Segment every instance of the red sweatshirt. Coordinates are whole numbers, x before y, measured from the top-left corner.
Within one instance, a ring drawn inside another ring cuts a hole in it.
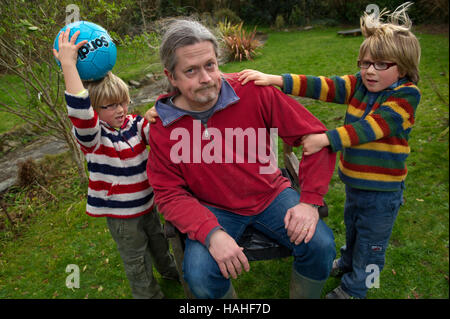
[[[155,201],[164,217],[182,232],[188,234],[189,238],[205,243],[205,239],[212,229],[220,226],[215,216],[203,204],[209,205],[242,215],[255,215],[261,213],[285,188],[290,187],[290,182],[283,177],[279,169],[269,169],[270,137],[271,128],[276,128],[281,139],[289,145],[299,146],[301,137],[308,134],[326,132],[325,126],[300,104],[274,87],[255,86],[253,81],[241,86],[235,74],[228,74],[222,82],[221,92],[213,114],[205,125],[182,111],[166,104],[170,95],[160,96],[155,106],[159,115],[156,124],[152,124],[149,143],[151,150],[147,167],[148,176],[155,193]],[[310,156],[303,156],[300,162],[299,177],[301,192],[300,202],[323,205],[323,197],[327,192],[329,183],[335,167],[335,154],[327,147]]]

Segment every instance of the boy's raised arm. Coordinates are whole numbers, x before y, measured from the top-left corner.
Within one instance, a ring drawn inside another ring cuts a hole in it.
[[[85,44],[87,40],[82,41],[77,44],[75,44],[77,38],[80,33],[80,31],[75,32],[69,41],[70,29],[68,27],[65,31],[60,33],[58,37],[58,45],[59,51],[53,48],[53,53],[56,58],[60,61],[62,70],[63,71],[66,88],[66,91],[70,94],[76,95],[77,94],[84,90],[84,87],[76,67],[77,55],[79,48]]]

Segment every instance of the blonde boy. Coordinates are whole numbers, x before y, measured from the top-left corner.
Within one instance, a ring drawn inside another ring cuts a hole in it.
[[[162,298],[163,294],[153,275],[152,260],[159,272],[166,278],[177,279],[178,274],[166,240],[162,232],[160,221],[153,202],[153,190],[149,184],[146,172],[148,153],[147,149],[150,125],[145,119],[139,116],[127,114],[130,99],[127,85],[118,77],[110,72],[100,81],[82,83],[76,68],[77,51],[86,41],[75,44],[79,30],[69,40],[70,28],[59,35],[59,51],[53,50],[55,57],[61,62],[66,88],[66,99],[69,117],[74,125],[73,132],[86,158],[89,172],[89,182],[86,213],[91,216],[106,217],[108,226],[112,236],[116,242],[134,298]]]
[[[405,3],[389,16],[389,20],[386,24],[381,20],[388,12],[384,11],[377,17],[366,15],[361,18],[361,28],[365,39],[360,48],[358,60],[360,71],[354,75],[337,76],[328,78],[302,75],[286,74],[280,76],[263,74],[252,70],[245,70],[241,72],[242,85],[253,79],[257,85],[276,85],[281,87],[285,93],[317,99],[327,102],[348,104],[344,125],[321,134],[312,134],[304,137],[302,141],[304,154],[312,154],[325,147],[330,147],[334,152],[341,151],[338,173],[346,188],[346,200],[344,214],[344,220],[346,227],[346,245],[341,248],[341,258],[334,261],[331,275],[342,275],[341,284],[325,297],[332,299],[365,298],[368,288],[366,280],[376,266],[380,272],[385,264],[385,253],[395,220],[403,198],[404,183],[407,173],[405,161],[410,151],[408,143],[409,135],[415,120],[415,112],[420,100],[420,92],[416,85],[419,79],[420,44],[410,30],[411,23],[405,11],[411,3]]]

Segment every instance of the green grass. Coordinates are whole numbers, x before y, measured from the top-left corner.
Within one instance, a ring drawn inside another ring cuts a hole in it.
[[[54,173],[53,182],[45,187],[58,197],[57,201],[37,186],[28,191],[15,188],[3,198],[9,205],[9,212],[18,216],[18,225],[14,233],[8,223],[0,230],[0,298],[130,298],[131,295],[120,258],[103,218],[91,218],[84,213],[86,187],[80,184],[66,154],[48,159],[48,171]],[[448,134],[440,135],[448,127],[449,45],[447,36],[417,33],[422,46],[421,79],[419,86],[423,95],[416,116],[416,123],[411,134],[411,154],[408,160],[409,173],[406,180],[405,203],[399,213],[387,252],[386,264],[380,279],[380,288],[369,290],[368,298],[448,298],[449,193],[448,184],[449,149]],[[362,37],[341,38],[336,35],[337,27],[300,32],[272,32],[256,60],[239,63],[228,63],[220,68],[225,72],[236,72],[246,67],[269,73],[298,73],[330,76],[357,72],[356,59]],[[251,263],[251,271],[242,275],[233,283],[240,298],[287,298],[292,258]],[[345,243],[345,228],[343,222],[344,186],[335,174],[332,179],[326,199],[331,215],[325,220],[334,232],[337,250]],[[328,127],[332,128],[342,125],[346,107],[304,99],[299,100]],[[65,285],[67,264],[77,264],[80,268],[80,289],[68,289]],[[184,298],[181,286],[163,280],[155,273],[167,298]],[[339,284],[339,280],[330,277],[323,292],[329,291]],[[440,100],[432,86],[438,88],[440,94],[446,102]],[[0,211],[0,219],[6,220]],[[148,65],[143,60],[141,66]]]

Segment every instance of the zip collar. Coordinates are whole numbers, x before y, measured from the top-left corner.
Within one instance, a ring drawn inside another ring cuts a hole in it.
[[[167,100],[176,95],[173,91],[172,93],[161,96],[157,101],[155,105],[156,110],[160,119],[161,119],[163,126],[166,127],[170,125],[184,116],[189,114],[180,109],[176,109],[166,103]],[[215,107],[215,113],[225,108],[230,105],[235,103],[239,101],[240,99],[235,92],[231,85],[222,77],[222,82],[221,89],[219,93],[219,97],[216,103],[213,107]]]

